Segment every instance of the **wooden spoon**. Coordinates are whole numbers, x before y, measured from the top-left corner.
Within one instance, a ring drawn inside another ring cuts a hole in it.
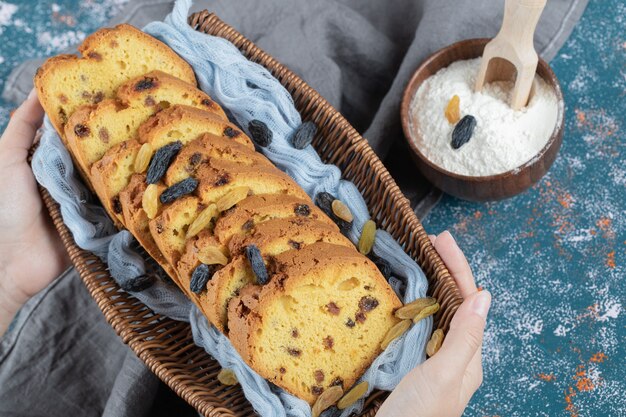
[[[506,0],[502,26],[498,34],[486,46],[483,53],[481,67],[476,80],[475,91],[481,91],[485,83],[497,80],[511,80],[515,76],[515,83],[512,93],[510,106],[515,110],[519,110],[527,104],[530,94],[538,62],[538,56],[534,48],[533,41],[536,26],[547,0]]]

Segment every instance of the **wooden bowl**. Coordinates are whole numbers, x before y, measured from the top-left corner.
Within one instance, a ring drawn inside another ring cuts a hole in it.
[[[516,195],[528,189],[547,173],[555,159],[562,142],[564,111],[564,102],[559,82],[548,64],[540,58],[537,72],[556,93],[559,105],[556,125],[548,142],[536,156],[524,164],[510,171],[490,176],[469,176],[457,174],[446,170],[432,163],[420,150],[418,142],[419,134],[417,122],[410,117],[410,105],[422,82],[439,70],[458,60],[472,59],[482,56],[483,50],[490,38],[466,40],[453,44],[434,53],[421,64],[408,83],[403,96],[401,108],[401,116],[404,133],[412,152],[413,160],[423,175],[434,185],[449,194],[466,200],[479,201],[499,200]]]

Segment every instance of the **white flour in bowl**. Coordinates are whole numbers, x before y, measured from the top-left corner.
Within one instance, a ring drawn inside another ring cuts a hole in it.
[[[411,119],[418,122],[420,136],[418,140],[419,149],[431,162],[453,173],[471,176],[484,176],[498,174],[515,169],[529,161],[538,154],[548,141],[555,127],[558,114],[558,101],[555,93],[544,80],[536,75],[532,95],[527,107],[519,111],[515,111],[508,106],[513,82],[494,82],[485,85],[481,93],[474,92],[475,79],[480,67],[481,57],[470,60],[457,61],[442,69],[422,83],[411,103]],[[452,135],[455,125],[448,122],[444,113],[449,101],[456,94],[460,99],[460,118],[470,114],[476,118],[477,123],[470,141],[455,150],[451,145]]]

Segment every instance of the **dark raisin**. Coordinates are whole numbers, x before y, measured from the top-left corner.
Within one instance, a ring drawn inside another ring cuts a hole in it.
[[[364,288],[366,291],[371,291],[372,289],[372,287],[368,285],[365,285]]]
[[[109,133],[107,129],[103,127],[101,127],[98,132],[99,137],[103,143],[107,144],[108,142],[109,144],[109,137],[110,139]]]
[[[334,339],[333,337],[329,335],[323,339],[323,344],[326,350],[327,349],[332,349],[334,345]]]
[[[384,277],[388,279],[391,277],[392,273],[392,269],[390,263],[384,259],[376,255],[372,252],[371,251],[369,255],[368,253],[368,258],[376,265]]]
[[[151,274],[149,275],[145,274],[136,277],[132,279],[127,280],[120,285],[122,289],[127,292],[140,292],[151,287],[156,281],[155,276]]]
[[[361,311],[358,311],[355,315],[355,319],[358,323],[362,323],[361,324],[365,322],[366,318],[365,314]]]
[[[348,222],[336,216],[332,208],[332,202],[337,198],[331,194],[327,192],[321,192],[316,195],[315,200],[316,205],[329,217],[336,223],[342,233],[347,234],[352,228],[352,222]]]
[[[104,99],[104,94],[102,91],[98,91],[93,97],[92,101],[95,105],[96,104],[100,102]]]
[[[135,91],[142,91],[150,89],[154,87],[155,86],[154,79],[155,78],[149,77],[145,77],[145,78],[138,82],[135,86]]]
[[[215,182],[214,185],[217,186],[222,186],[228,184],[230,180],[229,174],[227,173],[225,173],[221,175],[220,176]]]
[[[320,383],[324,381],[325,376],[323,370],[319,369],[314,372],[314,377],[316,381],[316,382]]]
[[[269,276],[265,264],[261,255],[260,251],[257,246],[252,244],[247,246],[245,251],[250,264],[253,271],[259,284],[264,285],[269,281]]]
[[[344,383],[343,379],[341,377],[337,377],[331,382],[330,386],[339,386],[343,387],[343,383]]]
[[[294,249],[299,250],[301,247],[301,243],[293,240],[289,240],[288,242],[289,246],[293,248]]]
[[[82,124],[76,124],[74,128],[74,133],[79,137],[84,137],[89,135],[90,133],[90,128]]]
[[[149,164],[146,176],[146,184],[154,184],[161,180],[161,179],[165,174],[173,159],[182,148],[182,141],[177,141],[168,144],[160,148],[156,151]]]
[[[287,349],[288,354],[295,357],[300,357],[302,353],[303,352],[299,349],[290,347],[288,348]]]
[[[213,107],[213,102],[209,99],[203,99],[201,102],[201,104],[206,106],[209,107]]]
[[[281,374],[285,374],[286,373],[286,369],[284,367],[280,367],[279,370],[279,371]]]
[[[457,123],[452,133],[452,140],[451,145],[454,149],[458,149],[465,144],[471,139],[472,135],[477,123],[475,117],[471,115],[466,115]]]
[[[259,120],[255,119],[250,121],[248,125],[248,130],[251,136],[251,138],[257,145],[261,147],[265,147],[270,145],[272,141],[273,133],[265,123]]]
[[[250,231],[254,226],[254,222],[251,218],[250,220],[248,220],[241,226],[242,230],[246,231]]]
[[[317,132],[317,126],[313,122],[309,121],[308,122],[302,123],[296,130],[293,135],[292,142],[293,147],[297,149],[303,149],[311,143],[314,137]]]
[[[257,89],[259,87],[256,84],[248,80],[246,80],[246,84],[249,88],[253,89]]]
[[[376,298],[369,296],[365,296],[360,299],[359,303],[359,307],[362,311],[367,312],[371,311],[376,308],[379,304],[379,302]]]
[[[345,324],[347,327],[352,328],[357,324],[350,318],[349,317]]]
[[[60,108],[58,114],[59,112],[59,117],[61,121],[62,124],[65,125],[67,123],[68,119],[67,115],[64,109],[62,108]]]
[[[193,173],[201,162],[202,160],[202,156],[200,153],[196,152],[191,155],[191,156],[188,161],[188,163],[185,169],[188,173]]]
[[[194,293],[199,294],[205,289],[208,282],[212,276],[213,270],[209,265],[201,264],[195,268],[192,274],[190,285],[190,290]]]
[[[152,107],[157,104],[156,103],[155,99],[151,96],[147,96],[144,101],[145,105],[148,107]]]
[[[329,313],[333,315],[337,315],[339,314],[341,310],[339,306],[334,302],[329,302],[326,306],[326,308]]]
[[[295,327],[291,332],[291,336],[294,338],[298,338],[299,336],[299,332]]]
[[[324,391],[323,387],[319,386],[312,386],[311,389],[312,394],[316,395],[320,395]]]
[[[164,190],[160,196],[160,200],[162,204],[167,204],[179,198],[184,195],[192,193],[196,189],[198,185],[198,180],[190,177],[179,182]]]
[[[308,217],[311,213],[310,207],[306,204],[297,204],[294,209],[294,213],[299,216],[306,217]]]
[[[230,127],[226,127],[223,132],[223,136],[230,137],[228,138],[233,138],[239,136],[240,134],[241,133],[237,130]]]
[[[112,200],[112,208],[114,213],[117,214],[121,214],[122,212],[122,208],[121,203],[119,199],[119,197],[114,197]]]
[[[99,62],[102,60],[102,56],[99,53],[95,52],[90,52],[89,54],[88,52],[88,57],[93,59]]]
[[[163,230],[163,226],[161,222],[157,221],[156,224],[156,229],[158,234],[160,234],[162,233],[164,229]]]

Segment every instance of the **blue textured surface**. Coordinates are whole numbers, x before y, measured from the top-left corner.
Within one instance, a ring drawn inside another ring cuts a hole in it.
[[[626,166],[624,124],[626,109],[626,6],[622,0],[592,0],[579,25],[552,65],[562,85],[567,107],[563,148],[548,176],[527,193],[504,202],[485,204],[468,203],[447,196],[423,223],[430,233],[451,229],[469,258],[480,285],[493,291],[494,303],[485,339],[485,382],[466,412],[466,416],[626,416],[625,324],[623,307],[626,291],[619,279],[624,276],[626,257]],[[0,1],[0,88],[13,66],[25,59],[57,53],[105,23],[128,0],[107,0],[103,2],[68,0],[47,1],[15,0],[13,4]],[[12,106],[0,101],[0,127],[4,128]]]

